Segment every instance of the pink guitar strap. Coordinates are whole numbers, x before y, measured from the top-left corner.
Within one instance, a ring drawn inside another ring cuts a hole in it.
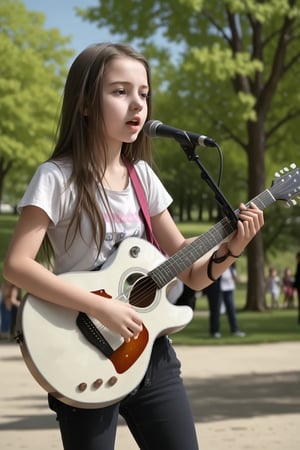
[[[151,221],[148,208],[144,190],[142,186],[139,178],[133,164],[129,161],[124,158],[124,162],[128,170],[129,175],[135,191],[138,200],[141,208],[142,217],[145,225],[146,233],[148,241],[158,248],[161,251],[160,247],[154,235],[152,230]]]

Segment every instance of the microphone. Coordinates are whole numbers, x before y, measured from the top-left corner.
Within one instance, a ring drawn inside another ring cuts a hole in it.
[[[175,128],[164,124],[160,121],[156,120],[151,120],[146,122],[143,128],[144,132],[147,136],[151,138],[156,137],[160,137],[173,138],[181,144],[185,144],[189,143],[193,145],[197,145],[207,147],[217,147],[217,143],[212,139],[204,135],[200,135],[196,133]]]

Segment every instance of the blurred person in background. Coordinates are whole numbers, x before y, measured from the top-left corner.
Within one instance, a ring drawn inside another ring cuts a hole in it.
[[[293,276],[292,275],[292,271],[289,267],[285,267],[282,279],[282,290],[284,295],[283,302],[283,307],[292,308],[294,308],[294,296],[295,292],[294,283],[295,281]]]
[[[21,290],[11,283],[4,279],[1,291],[2,291],[1,302],[1,323],[0,340],[9,340],[14,337],[15,333],[15,328],[17,312],[20,303],[21,295]]]
[[[209,286],[204,289],[203,294],[207,296],[208,300],[210,314],[209,321],[209,331],[211,336],[215,338],[221,338],[220,327],[220,323],[221,305],[224,304],[227,317],[232,335],[238,337],[244,337],[245,333],[239,329],[238,322],[237,323],[234,295],[237,278],[237,272],[235,264],[233,264],[225,270],[219,279]]]
[[[295,277],[294,286],[297,292],[298,308],[298,322],[300,325],[300,253],[299,251],[296,255],[296,270]]]
[[[279,308],[279,298],[281,290],[280,279],[278,275],[277,269],[273,267],[270,267],[269,270],[268,276],[266,280],[266,291],[267,295],[269,293],[271,297],[271,308]]]

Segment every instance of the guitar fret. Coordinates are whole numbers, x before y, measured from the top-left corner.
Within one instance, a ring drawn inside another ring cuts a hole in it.
[[[276,200],[268,189],[261,194],[253,199],[252,202],[262,210],[266,208],[270,205]]]
[[[220,222],[215,225],[212,229],[197,238],[190,244],[182,249],[159,266],[147,274],[155,281],[156,285],[160,288],[164,286],[177,275],[182,272],[188,267],[214,247],[231,233],[235,228],[229,220],[228,218],[223,218]]]

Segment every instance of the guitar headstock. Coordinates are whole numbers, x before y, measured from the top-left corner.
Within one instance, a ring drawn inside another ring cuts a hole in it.
[[[275,173],[276,178],[272,183],[270,190],[272,194],[276,200],[282,200],[286,202],[287,207],[293,206],[298,203],[294,198],[300,191],[300,170],[295,164],[291,164],[290,168],[286,167]]]

